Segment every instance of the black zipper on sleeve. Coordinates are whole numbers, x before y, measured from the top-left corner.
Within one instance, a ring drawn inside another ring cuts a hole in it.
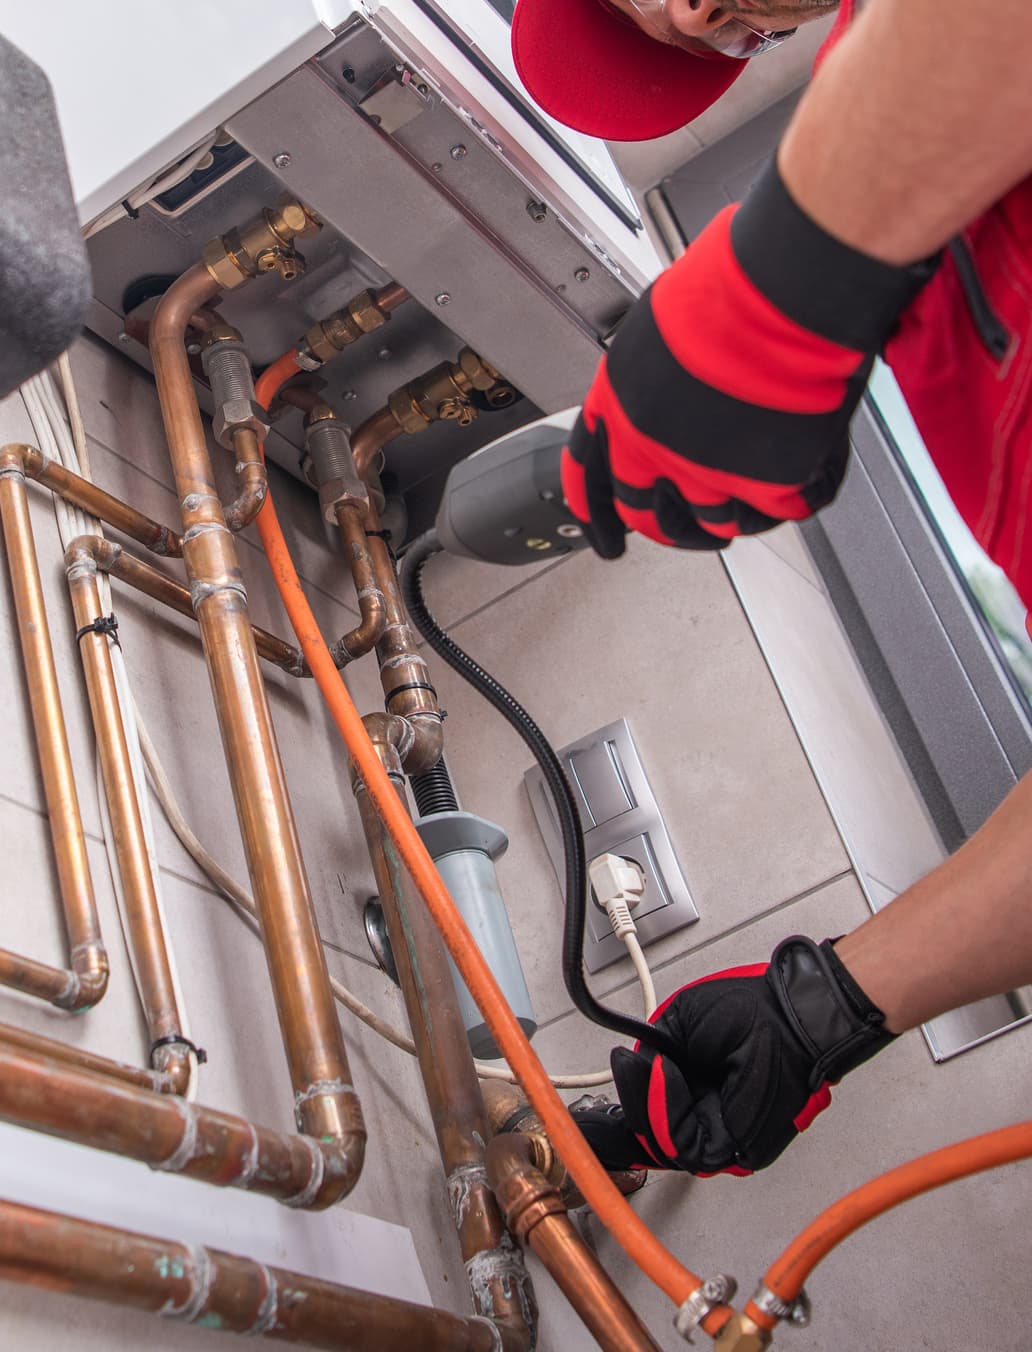
[[[995,360],[1002,361],[1010,348],[1011,335],[992,307],[983,287],[974,258],[965,240],[960,236],[955,236],[947,246],[956,267],[972,321],[984,346]]]

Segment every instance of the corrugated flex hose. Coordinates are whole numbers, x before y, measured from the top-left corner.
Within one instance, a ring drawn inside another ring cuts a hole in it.
[[[588,883],[583,833],[578,809],[569,781],[555,752],[540,728],[515,698],[442,630],[429,610],[421,587],[422,570],[429,559],[443,549],[434,530],[421,535],[407,548],[402,562],[401,589],[407,611],[420,634],[441,658],[476,689],[502,715],[527,746],[540,767],[554,805],[562,839],[565,879],[565,910],[562,959],[563,980],[575,1008],[592,1022],[640,1042],[678,1060],[678,1047],[663,1030],[599,1004],[587,986],[582,966]]]

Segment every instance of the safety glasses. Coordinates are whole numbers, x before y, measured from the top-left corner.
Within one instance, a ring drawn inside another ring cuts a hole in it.
[[[705,40],[683,34],[674,27],[666,11],[666,0],[625,0],[649,36],[667,44],[677,46],[696,55],[711,57],[715,54],[735,59],[749,59],[778,46],[792,36],[798,30],[770,31],[758,28],[739,16],[728,20],[712,30]]]

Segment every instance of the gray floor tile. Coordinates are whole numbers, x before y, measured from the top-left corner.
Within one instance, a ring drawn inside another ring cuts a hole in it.
[[[830,805],[860,869],[899,891],[921,876],[943,857],[944,851],[893,738],[877,706],[828,599],[802,579],[796,570],[766,550],[729,550],[727,564]]]

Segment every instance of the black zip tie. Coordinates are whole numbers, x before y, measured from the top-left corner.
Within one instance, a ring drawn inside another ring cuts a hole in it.
[[[410,690],[425,690],[429,692],[437,699],[438,693],[432,685],[424,682],[409,682],[396,687],[385,697],[385,708],[389,711],[391,702],[397,695]]]
[[[383,528],[375,530],[365,530],[366,538],[373,537],[383,540],[387,548],[391,561],[396,565],[398,561],[398,557],[391,543],[391,539],[392,533],[390,529]]]
[[[150,1049],[150,1060],[152,1065],[155,1052],[163,1047],[173,1045],[181,1045],[193,1052],[199,1065],[207,1064],[208,1058],[206,1051],[196,1045],[186,1037],[176,1034],[172,1034],[163,1037],[153,1042]]]
[[[133,220],[138,219],[140,214],[139,210],[133,207],[130,203],[128,199],[124,199],[121,204],[124,208],[128,217]]]
[[[118,619],[113,613],[107,616],[101,616],[91,623],[78,629],[75,636],[77,644],[81,644],[82,638],[87,634],[93,632],[112,638],[115,644],[121,648],[120,641],[118,637]]]

